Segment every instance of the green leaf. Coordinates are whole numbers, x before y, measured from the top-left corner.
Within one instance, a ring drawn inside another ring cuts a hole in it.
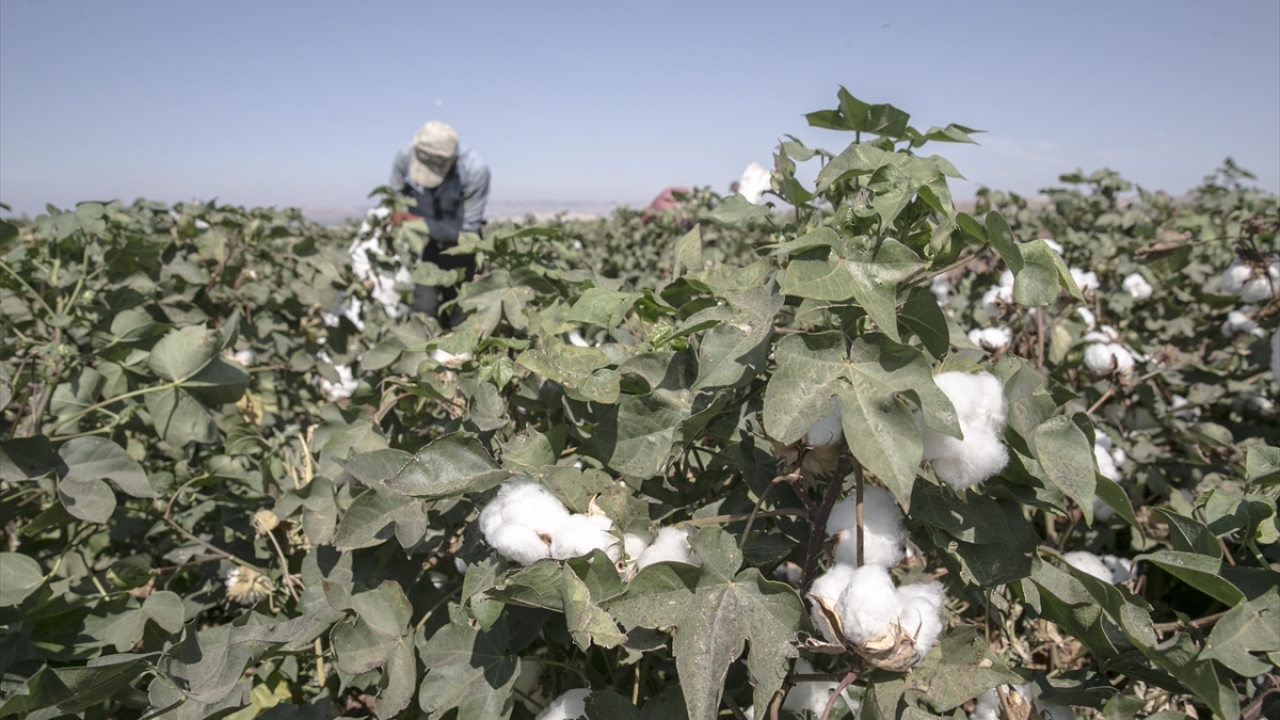
[[[819,300],[839,300],[855,299],[884,332],[897,342],[897,284],[924,266],[923,261],[909,248],[894,239],[862,236],[847,241],[839,248],[827,253],[821,248],[805,251],[793,257],[781,284],[783,294]]]
[[[1246,677],[1255,677],[1271,669],[1271,665],[1252,656],[1250,652],[1269,653],[1280,652],[1280,594],[1273,588],[1263,596],[1232,608],[1216,623],[1199,657],[1206,660],[1217,660],[1234,672]]]
[[[394,535],[401,546],[407,549],[417,544],[424,537],[427,527],[426,513],[421,500],[410,500],[399,494],[375,488],[357,497],[340,520],[333,541],[338,550],[350,550],[380,544]],[[388,530],[394,526],[394,532]]]
[[[43,584],[44,574],[39,564],[33,559],[24,554],[7,552],[0,552],[0,605],[5,607],[19,604]]]
[[[104,524],[110,519],[116,507],[116,499],[114,493],[105,481],[98,479],[87,478],[58,481],[58,496],[68,513],[78,519],[93,523]]]
[[[1061,262],[1053,252],[1041,239],[1021,246],[1019,250],[1024,262],[1023,268],[1015,274],[1015,280],[1013,292],[1014,300],[1023,307],[1041,307],[1051,305],[1056,301],[1060,291],[1059,274],[1056,262]]]
[[[145,340],[168,331],[172,327],[168,324],[157,321],[148,313],[138,308],[130,308],[122,311],[113,318],[110,328],[111,335],[123,342],[133,342]]]
[[[140,464],[129,455],[126,450],[109,439],[101,437],[81,437],[69,440],[58,451],[58,475],[63,482],[73,482],[108,479],[113,481],[122,491],[134,497],[153,498],[159,496],[150,484]]]
[[[182,448],[193,442],[200,443],[213,443],[218,439],[219,433],[213,418],[206,407],[187,390],[180,388],[168,388],[152,392],[144,396],[146,408],[152,417],[153,425],[165,442],[175,447]]]
[[[608,328],[613,328],[620,324],[641,294],[621,292],[600,287],[593,287],[586,290],[564,315],[564,321],[596,325]]]
[[[626,396],[606,413],[593,434],[581,447],[582,453],[596,458],[618,472],[637,478],[651,477],[664,473],[679,436],[680,425],[688,417],[689,409],[679,407],[663,397],[651,396]]]
[[[1263,445],[1252,445],[1246,449],[1246,475],[1249,482],[1267,486],[1274,485],[1280,482],[1280,448]]]
[[[419,655],[428,672],[421,682],[418,698],[420,708],[434,718],[453,708],[457,708],[457,720],[487,720],[491,718],[508,718],[513,706],[512,690],[519,673],[520,659],[506,653],[510,636],[505,621],[499,621],[485,633],[464,625],[448,624],[427,639],[420,633],[418,637]]]
[[[774,317],[783,304],[783,298],[771,285],[732,294],[728,299],[735,311],[732,319],[719,323],[704,335],[698,351],[698,376],[691,389],[695,391],[724,387],[741,387],[751,382],[764,367],[769,350],[769,341],[772,335]]]
[[[1155,564],[1204,593],[1230,606],[1234,606],[1244,600],[1244,596],[1239,589],[1221,577],[1222,562],[1219,558],[1179,551],[1162,549],[1133,558],[1135,563],[1145,560]]]
[[[700,272],[704,270],[701,225],[696,225],[675,243],[675,257],[674,272],[676,278],[691,272]]]
[[[132,682],[151,669],[145,656],[130,655],[101,657],[86,667],[69,667],[61,668],[43,667],[27,680],[23,687],[24,692],[13,693],[0,707],[0,716],[19,715],[26,717],[42,710],[57,707],[60,715],[77,713],[111,699],[127,689]]]
[[[30,480],[43,477],[53,470],[54,462],[54,454],[48,438],[42,435],[27,438],[18,438],[0,441],[0,477],[16,480]]]
[[[471,492],[480,492],[497,486],[509,476],[509,472],[501,469],[475,437],[466,433],[454,433],[437,439],[415,454],[393,449],[386,449],[358,455],[347,462],[346,469],[361,482],[371,487],[382,488],[398,494],[426,498],[448,497]]]
[[[1069,416],[1058,416],[1045,421],[1034,431],[1033,442],[1037,459],[1045,476],[1080,508],[1086,524],[1093,525],[1093,504],[1096,488],[1096,478],[1092,445],[1084,433]]]
[[[213,360],[221,350],[216,333],[208,330],[203,326],[189,326],[170,331],[153,346],[148,361],[150,368],[162,379],[181,382],[193,376]]]
[[[771,210],[766,206],[753,204],[740,194],[735,194],[723,199],[709,215],[709,219],[715,222],[735,228],[745,228],[755,221],[769,217]]]
[[[949,336],[946,318],[932,293],[924,288],[917,287],[911,289],[907,300],[898,314],[898,321],[901,327],[915,334],[927,350],[934,358],[941,359],[946,355],[950,347]]]
[[[1016,277],[1025,268],[1022,253],[1015,241],[1011,230],[1007,222],[1001,214],[993,210],[988,213],[985,219],[986,223],[987,236],[993,248],[997,251]]]
[[[600,349],[578,347],[556,340],[548,340],[541,349],[524,350],[516,359],[517,364],[564,386],[568,395],[574,399],[612,404],[616,402],[620,391],[620,379],[617,372],[608,368],[611,362],[608,356]]]
[[[792,643],[799,629],[807,626],[805,610],[794,590],[785,584],[765,580],[754,567],[738,572],[742,560],[734,538],[718,528],[706,527],[692,535],[689,542],[706,564],[701,568],[663,562],[645,568],[632,581],[626,593],[605,605],[624,625],[654,628],[675,627],[674,649],[677,668],[690,717],[694,720],[710,720],[717,717],[726,672],[750,641],[749,668],[757,683],[754,697],[756,707],[764,707],[785,678],[794,649]]]
[[[937,646],[923,661],[911,670],[907,688],[921,692],[929,706],[939,712],[948,712],[988,689],[1003,684],[1021,684],[1022,678],[1008,668],[1002,660],[978,636],[976,627],[960,626],[949,631],[938,641]]]

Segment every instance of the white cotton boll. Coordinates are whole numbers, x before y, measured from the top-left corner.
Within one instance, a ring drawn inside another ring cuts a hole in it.
[[[933,278],[930,285],[930,291],[935,297],[936,302],[940,305],[945,305],[948,301],[953,290],[950,280],[946,275],[938,275]]]
[[[943,602],[944,588],[940,582],[908,585],[897,588],[897,596],[899,607],[897,621],[900,627],[914,638],[916,657],[923,658],[935,644],[942,631],[942,624],[940,615]]]
[[[1169,407],[1173,417],[1190,422],[1198,421],[1201,414],[1200,408],[1190,406],[1189,401],[1184,397],[1176,394],[1172,396]],[[1276,335],[1280,338],[1280,332]],[[1273,363],[1275,359],[1273,355]]]
[[[831,695],[839,683],[831,681],[802,681],[795,684],[788,692],[780,708],[797,713],[810,712],[816,717],[820,717],[824,711]],[[795,665],[795,672],[801,674],[815,673],[814,666],[803,658],[797,658]],[[857,713],[861,703],[850,696],[847,686],[840,695],[853,714]],[[749,709],[747,716],[753,718],[753,714]]]
[[[1096,317],[1093,311],[1088,308],[1081,306],[1076,309],[1076,313],[1080,316],[1082,320],[1085,324],[1087,329],[1092,330],[1096,325]]]
[[[333,367],[339,377],[338,382],[333,382],[323,378],[319,378],[319,386],[323,395],[331,402],[336,402],[351,397],[358,388],[359,381],[354,378],[351,368],[345,365],[338,365]]]
[[[255,354],[252,349],[237,350],[233,355],[234,360],[247,367],[253,365],[256,359]]]
[[[772,578],[791,585],[795,587],[799,587],[803,578],[803,572],[801,567],[793,562],[786,562],[775,568],[772,574]]]
[[[1008,347],[1012,340],[1012,332],[1006,327],[1000,326],[969,330],[968,339],[988,353],[993,353]]]
[[[852,564],[836,563],[828,571],[814,580],[810,587],[809,594],[810,598],[822,598],[830,609],[834,610],[838,608],[840,598],[845,589],[852,580],[855,569]],[[814,624],[828,642],[840,642],[823,614],[819,612],[816,602],[812,604],[811,614]]]
[[[439,348],[435,348],[431,353],[432,359],[439,364],[449,367],[456,367],[472,359],[473,355],[469,352],[465,352],[458,354],[454,354]]]
[[[1014,306],[1012,286],[998,286],[990,289],[984,293],[981,303],[982,310],[989,316],[994,318],[1000,315],[1005,309]]]
[[[494,499],[480,512],[479,525],[487,543],[505,557],[521,564],[528,564],[551,556],[551,546],[559,529],[569,519],[570,514],[563,504],[542,486],[531,478],[520,476],[505,482]]]
[[[1226,320],[1221,327],[1221,333],[1224,338],[1231,338],[1243,334],[1250,334],[1259,337],[1265,336],[1265,331],[1260,328],[1250,313],[1250,308],[1241,308],[1243,309],[1230,311]]]
[[[576,720],[585,714],[585,703],[592,691],[588,688],[580,688],[566,691],[555,699],[540,713],[536,716],[535,720]]]
[[[738,192],[751,203],[760,204],[763,200],[763,194],[771,188],[771,173],[755,161],[746,167],[740,178]]]
[[[1235,295],[1239,293],[1247,282],[1253,279],[1254,275],[1253,268],[1241,259],[1236,257],[1231,264],[1225,269],[1220,281],[1220,289],[1224,294]]]
[[[1002,720],[1001,703],[997,688],[991,688],[978,696],[974,710],[970,715],[970,720]],[[1013,686],[1005,685],[1000,687],[1010,699],[1015,707],[1025,706],[1029,707],[1033,701],[1029,685],[1023,685]]]
[[[1087,296],[1099,287],[1099,281],[1096,273],[1076,268],[1069,268],[1070,273],[1082,293]]]
[[[1112,583],[1114,578],[1113,573],[1098,555],[1085,551],[1074,551],[1063,554],[1063,560],[1073,567],[1104,582]]]
[[[1107,478],[1116,482],[1120,482],[1120,474],[1111,452],[1100,443],[1095,441],[1094,454],[1098,469],[1098,473]]]
[[[584,338],[579,330],[576,329],[571,331],[567,335],[567,340],[570,345],[583,348],[589,347],[589,343]]]
[[[1104,324],[1094,331],[1085,334],[1082,339],[1087,342],[1096,343],[1119,343],[1121,339],[1121,335],[1117,329],[1110,325]]]
[[[556,529],[551,547],[551,556],[556,559],[563,560],[584,556],[597,549],[605,552],[615,562],[620,555],[619,540],[612,532],[613,523],[606,515],[592,515],[572,514]]]
[[[825,417],[814,423],[806,434],[805,443],[811,447],[821,447],[835,444],[843,440],[843,431],[841,423],[841,412],[839,403],[836,397],[832,396],[829,402],[829,412]]]
[[[999,287],[1012,289],[1015,283],[1015,274],[1010,270],[1006,269],[1001,274],[998,281],[998,285]]]
[[[700,560],[695,556],[688,540],[688,531],[680,528],[667,527],[659,530],[654,540],[637,559],[637,568],[640,569],[659,562],[674,562],[697,566],[701,564]]]
[[[1127,292],[1135,299],[1145,299],[1150,297],[1153,293],[1153,288],[1146,278],[1140,274],[1135,272],[1130,274],[1123,279],[1122,284],[1122,289]]]
[[[1088,370],[1095,376],[1115,375],[1125,375],[1132,371],[1135,363],[1133,355],[1124,347],[1116,343],[1098,343],[1087,346],[1084,355],[1084,362]]]
[[[527,565],[551,557],[551,546],[548,539],[553,537],[524,526],[509,524],[499,524],[484,534],[486,542],[504,557],[520,564]]]
[[[1105,555],[1100,558],[1103,563],[1112,574],[1112,583],[1118,583],[1125,582],[1133,577],[1133,564],[1131,560],[1111,555]]]
[[[877,565],[867,565],[854,570],[849,583],[841,594],[837,607],[843,626],[843,632],[848,639],[860,645],[883,638],[890,632],[890,626],[897,622],[899,605],[895,587],[892,579],[885,568]]]
[[[1065,248],[1055,240],[1048,238],[1041,238],[1041,240],[1057,254],[1062,257]]]
[[[645,549],[653,542],[653,535],[646,532],[642,533],[638,532],[629,532],[624,534],[623,539],[623,548],[626,555],[632,563],[636,562]]]
[[[1001,441],[1007,414],[1007,406],[1000,381],[989,373],[970,374],[959,372],[947,372],[934,377],[935,382],[955,407],[963,439],[958,439],[923,426],[923,459],[933,461],[934,470],[939,478],[958,491],[971,487],[1003,470],[1008,461],[1008,451]]]
[[[1099,498],[1095,496],[1093,503],[1093,514],[1096,521],[1105,523],[1114,517],[1115,512],[1112,508]]]
[[[903,514],[900,507],[890,492],[883,487],[869,486],[864,489],[864,563],[892,567],[900,563],[904,556],[906,532],[903,526]],[[826,525],[827,536],[837,536],[835,551],[835,562],[853,565],[857,565],[856,495],[851,495],[833,506]]]

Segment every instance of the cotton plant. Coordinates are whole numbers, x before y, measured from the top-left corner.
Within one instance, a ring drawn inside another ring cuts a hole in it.
[[[826,641],[856,653],[877,667],[900,672],[918,663],[935,644],[942,630],[941,611],[944,593],[942,584],[935,582],[897,587],[887,569],[878,565],[865,565],[856,569],[844,563],[838,563],[812,584],[809,594],[814,621]]]
[[[931,461],[936,477],[959,492],[972,487],[1000,472],[1008,462],[1008,450],[1002,441],[1007,415],[1007,404],[1000,381],[988,372],[972,374],[952,371],[938,374],[933,380],[955,407],[958,421],[963,438],[956,438],[931,429],[921,423],[923,434],[923,460]]]

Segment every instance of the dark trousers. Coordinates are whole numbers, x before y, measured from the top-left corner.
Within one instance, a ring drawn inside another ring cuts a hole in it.
[[[440,287],[416,284],[414,288],[412,308],[416,311],[436,316],[444,328],[451,328],[461,320],[462,314],[455,306],[447,315],[439,315],[441,306],[457,298],[457,286]],[[437,241],[430,241],[424,249],[422,259],[434,263],[443,270],[464,269],[466,282],[472,280],[476,272],[476,260],[474,255],[451,255],[442,253],[453,245],[442,247]]]

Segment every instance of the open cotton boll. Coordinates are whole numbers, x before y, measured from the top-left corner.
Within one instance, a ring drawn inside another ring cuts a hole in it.
[[[943,602],[944,588],[940,582],[906,585],[898,588],[896,592],[899,605],[897,622],[906,632],[914,638],[916,657],[923,658],[935,644],[942,631],[942,624],[940,615]]]
[[[569,519],[570,514],[563,504],[542,486],[531,478],[520,476],[505,482],[494,499],[480,512],[479,525],[487,543],[506,558],[522,564],[530,564],[540,559],[551,557],[551,548],[558,530]]]
[[[935,297],[936,302],[940,305],[945,305],[948,301],[953,291],[951,283],[948,277],[945,274],[936,276],[932,280],[930,286],[930,291]]]
[[[1135,299],[1145,299],[1150,297],[1153,292],[1153,288],[1146,278],[1140,274],[1135,272],[1130,274],[1123,279],[1122,284],[1122,289],[1127,292]]]
[[[584,556],[595,550],[602,550],[615,562],[620,556],[619,539],[611,532],[613,528],[612,520],[604,515],[594,515],[572,514],[556,529],[551,546],[551,557],[560,560],[564,560]]]
[[[233,359],[246,367],[254,365],[255,358],[255,353],[250,349],[245,349],[234,352],[233,355]]]
[[[809,593],[810,599],[821,598],[829,608],[836,609],[843,592],[852,580],[855,569],[852,564],[836,563],[828,571],[814,580],[810,587]],[[815,625],[827,641],[833,643],[838,643],[839,639],[824,615],[819,610],[815,601],[811,608],[811,616]]]
[[[1125,375],[1131,372],[1135,364],[1134,356],[1124,347],[1116,343],[1096,343],[1090,345],[1085,349],[1084,358],[1084,364],[1091,374],[1099,377],[1109,375]]]
[[[331,402],[336,402],[351,397],[358,388],[359,381],[354,378],[351,368],[346,365],[335,365],[334,369],[339,377],[338,382],[333,382],[321,377],[319,381],[319,387],[323,395]]]
[[[626,532],[623,537],[623,548],[626,555],[632,563],[636,562],[645,549],[647,549],[655,537],[651,534],[646,532]]]
[[[739,180],[738,193],[753,204],[760,204],[763,200],[763,194],[771,188],[772,180],[771,173],[757,162],[751,162],[744,170]]]
[[[1098,469],[1098,473],[1112,481],[1119,482],[1120,476],[1118,469],[1111,451],[1095,440],[1094,454]]]
[[[592,691],[588,688],[579,688],[567,691],[556,698],[540,713],[536,716],[535,720],[576,720],[585,714],[585,703]]]
[[[991,688],[978,696],[974,711],[969,715],[970,720],[1002,720],[1005,716],[1001,709],[1001,699],[997,688]],[[1033,699],[1030,690],[1030,685],[1021,685],[1015,686],[1003,685],[998,690],[1003,690],[1015,713],[1022,712],[1012,717],[1032,717],[1029,713]]]
[[[780,708],[797,713],[810,712],[816,717],[820,717],[824,711],[831,695],[839,683],[831,681],[803,681],[795,684],[788,692]],[[855,715],[860,708],[860,702],[852,698],[847,687],[841,693],[842,700],[849,708],[851,713]],[[816,672],[812,664],[803,658],[797,658],[794,669],[796,673],[807,674]],[[752,713],[748,711],[748,717],[753,717]]]
[[[1080,316],[1082,320],[1085,324],[1087,329],[1092,330],[1096,325],[1096,317],[1093,311],[1088,308],[1081,306],[1076,309],[1076,313]]]
[[[1012,340],[1012,332],[1006,327],[1000,326],[969,330],[968,339],[988,353],[993,353],[1008,347]]]
[[[1012,286],[1002,286],[992,287],[985,292],[981,301],[981,308],[990,317],[997,317],[1007,309],[1015,305]]]
[[[831,396],[829,404],[829,414],[815,423],[806,434],[806,444],[811,447],[821,447],[835,444],[843,440],[843,431],[841,423],[841,411],[837,397]]]
[[[940,479],[958,491],[972,487],[1002,470],[1008,462],[1008,451],[1001,441],[1007,414],[1007,406],[1000,381],[989,373],[968,374],[961,372],[947,372],[934,377],[935,382],[955,407],[963,439],[958,439],[923,426],[923,459],[932,461],[935,472]]]
[[[1133,564],[1131,560],[1111,555],[1104,555],[1100,559],[1112,574],[1112,583],[1118,583],[1125,582],[1133,577]]]
[[[570,345],[583,348],[589,347],[589,343],[584,338],[579,330],[576,329],[571,331],[567,335],[567,340]]]
[[[864,537],[864,563],[892,567],[897,565],[903,559],[906,539],[906,532],[903,526],[903,513],[891,493],[883,487],[870,486],[865,488],[863,493]],[[837,536],[834,553],[836,562],[851,565],[857,565],[856,496],[851,495],[833,506],[826,525],[827,536]]]
[[[1082,294],[1087,296],[1099,287],[1099,281],[1096,273],[1076,268],[1069,268],[1069,272],[1079,288]]]
[[[1247,307],[1230,311],[1221,328],[1222,337],[1231,338],[1243,334],[1250,334],[1259,337],[1265,336],[1265,331],[1260,328],[1252,316],[1252,312],[1256,312],[1256,308]]]
[[[1113,583],[1114,575],[1100,557],[1087,551],[1074,551],[1063,554],[1063,560],[1073,567],[1098,579],[1108,583]]]
[[[899,601],[893,581],[886,568],[876,565],[866,565],[853,571],[850,581],[841,594],[837,606],[837,611],[842,622],[844,635],[853,642],[862,645],[882,639],[891,632],[891,626],[897,622],[899,615]]]
[[[1082,338],[1085,342],[1096,343],[1119,343],[1121,340],[1121,336],[1118,330],[1113,326],[1105,324],[1099,327],[1095,330],[1087,333]]]
[[[458,354],[454,354],[439,348],[435,348],[431,353],[432,359],[439,364],[451,367],[455,367],[464,363],[472,359],[473,355],[469,352],[465,352]]]
[[[688,540],[688,530],[668,527],[660,529],[652,543],[640,554],[637,560],[637,569],[642,569],[650,565],[661,562],[674,562],[697,566],[701,564],[700,560],[695,556]]]

